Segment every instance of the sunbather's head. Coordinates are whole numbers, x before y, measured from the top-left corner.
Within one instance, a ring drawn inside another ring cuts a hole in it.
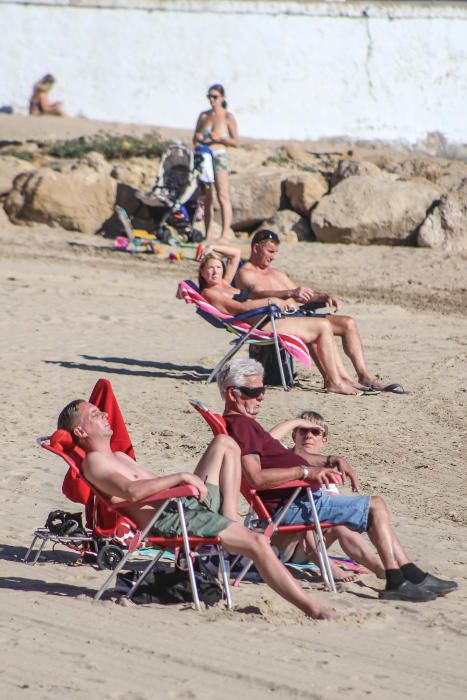
[[[109,424],[107,414],[94,405],[81,399],[77,399],[69,403],[60,413],[57,424],[58,429],[67,430],[72,436],[75,443],[84,446],[87,440],[93,440],[97,438],[106,438],[111,436],[113,431]]]
[[[250,261],[255,265],[261,268],[267,268],[273,261],[277,255],[279,249],[280,241],[278,234],[267,229],[262,229],[255,233],[251,241],[251,248]]]
[[[46,74],[34,85],[34,89],[39,92],[48,92],[56,82],[55,77],[51,74]]]
[[[292,433],[295,451],[307,453],[318,453],[326,447],[328,439],[328,427],[320,413],[313,411],[304,411],[298,417],[310,423],[309,427],[295,428]]]
[[[209,99],[211,106],[218,100],[222,100],[221,105],[225,110],[228,105],[225,99],[225,90],[222,84],[212,84],[208,89],[207,94],[207,98]]]
[[[262,400],[264,399],[265,390],[263,378],[265,373],[262,365],[254,359],[239,358],[233,360],[225,365],[218,374],[217,382],[221,395],[225,400],[225,407],[226,413],[232,412],[241,414],[248,417],[253,418],[259,413]]]
[[[214,253],[209,253],[201,259],[199,270],[199,286],[200,290],[218,283],[225,276],[226,268],[224,261],[219,256]]]

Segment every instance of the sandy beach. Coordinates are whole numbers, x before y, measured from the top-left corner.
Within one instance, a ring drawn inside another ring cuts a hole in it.
[[[351,398],[321,393],[321,377],[298,366],[301,388],[288,392],[270,389],[260,419],[265,428],[306,408],[321,411],[330,425],[332,453],[346,455],[358,471],[364,492],[383,494],[391,507],[398,532],[414,560],[432,573],[459,581],[459,591],[429,604],[383,603],[376,598],[382,583],[369,574],[331,594],[303,573],[302,586],[339,613],[335,622],[307,621],[262,584],[246,583],[234,591],[234,612],[219,605],[199,614],[187,606],[121,604],[114,594],[97,603],[91,598],[107,574],[88,565],[78,566],[73,552],[50,548],[34,568],[21,563],[34,531],[54,508],[73,509],[60,493],[65,463],[35,446],[35,437],[52,433],[59,410],[74,397],[88,397],[98,377],[110,379],[128,425],[139,460],[162,474],[192,468],[210,439],[209,430],[187,401],[197,397],[218,411],[222,405],[215,385],[206,385],[207,372],[226,349],[230,338],[201,321],[190,307],[175,299],[177,281],[196,276],[196,265],[188,248],[184,261],[175,263],[152,255],[131,256],[113,250],[111,241],[44,226],[14,227],[0,211],[0,273],[3,293],[0,314],[0,341],[3,359],[0,415],[3,428],[0,587],[2,662],[0,688],[9,699],[96,698],[131,699],[235,697],[335,699],[439,697],[460,700],[466,696],[467,573],[465,456],[466,352],[467,342],[465,256],[413,248],[367,247],[302,243],[281,248],[280,265],[297,280],[340,295],[346,312],[358,319],[370,368],[385,380],[401,382],[412,394]]]

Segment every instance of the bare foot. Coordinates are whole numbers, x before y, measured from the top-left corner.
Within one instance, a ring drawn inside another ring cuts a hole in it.
[[[351,571],[346,571],[332,564],[331,563],[331,567],[334,579],[337,582],[352,582],[358,579],[359,577],[358,573]]]
[[[360,396],[362,392],[350,384],[345,383],[325,383],[325,390],[330,393],[335,393],[347,395]]]
[[[386,384],[371,375],[365,375],[359,376],[359,382],[365,387],[372,387],[383,390]]]

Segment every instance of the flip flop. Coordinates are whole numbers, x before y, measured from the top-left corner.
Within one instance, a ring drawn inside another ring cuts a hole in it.
[[[384,387],[383,391],[398,394],[404,394],[406,395],[411,393],[411,392],[404,389],[401,385],[397,383],[393,383],[388,385]]]
[[[378,395],[380,394],[382,390],[372,386],[370,386],[366,387],[361,391],[361,395],[367,396]]]

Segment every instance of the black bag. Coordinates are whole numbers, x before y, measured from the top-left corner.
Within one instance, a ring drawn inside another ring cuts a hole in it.
[[[146,603],[155,602],[165,604],[177,604],[187,602],[194,602],[187,570],[176,569],[172,571],[159,571],[151,572],[138,588],[133,598],[134,602]],[[223,593],[220,583],[205,570],[195,571],[199,599],[207,606],[213,605],[222,599]],[[119,582],[130,584],[135,578],[136,572],[118,575]]]
[[[49,533],[64,537],[71,536],[80,536],[86,534],[82,523],[82,513],[71,513],[59,510],[56,510],[49,513],[45,526],[51,532]]]
[[[249,354],[250,358],[257,360],[264,366],[264,384],[272,386],[281,386],[282,382],[276,354],[276,350],[274,345],[263,346],[255,345],[249,345]],[[294,373],[293,361],[291,357],[284,349],[280,350],[281,361],[284,373],[286,384],[289,388],[297,384],[296,376]]]

